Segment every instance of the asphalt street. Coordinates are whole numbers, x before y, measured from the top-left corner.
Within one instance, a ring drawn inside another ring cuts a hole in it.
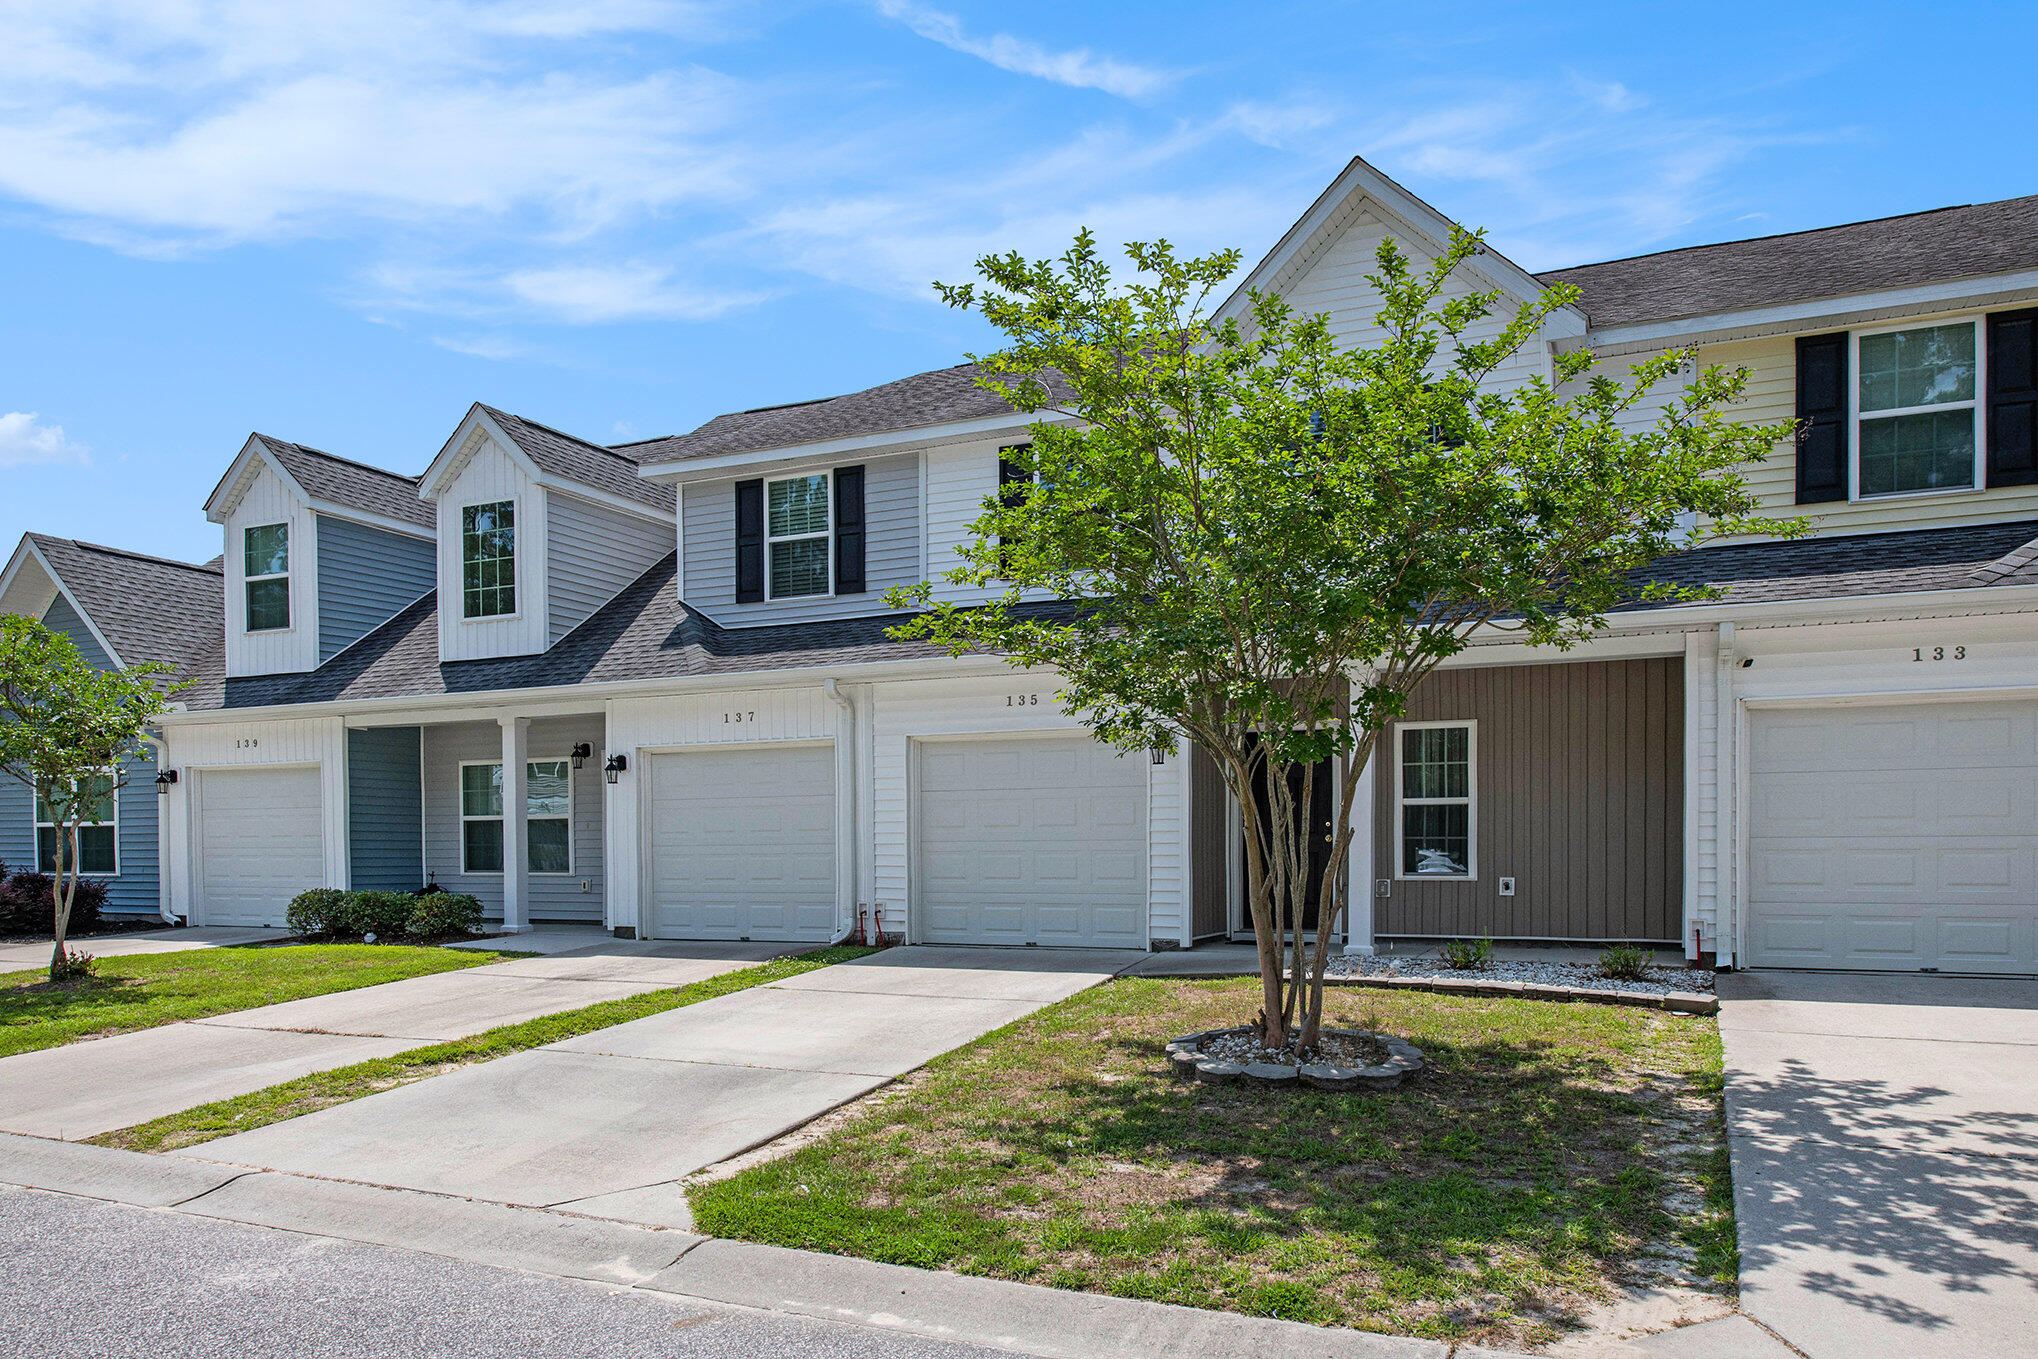
[[[0,1185],[0,1355],[63,1359],[573,1359],[971,1359],[1007,1353],[785,1316],[741,1311],[643,1292],[559,1279],[417,1253]]]

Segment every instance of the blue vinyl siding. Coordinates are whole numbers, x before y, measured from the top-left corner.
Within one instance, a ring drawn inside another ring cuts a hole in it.
[[[317,587],[319,630],[319,660],[321,664],[434,588],[436,576],[435,544],[430,540],[415,538],[328,516],[317,515]]]
[[[58,594],[45,612],[42,620],[45,626],[52,631],[69,637],[87,662],[96,668],[104,670],[113,668],[113,661],[93,635],[81,616],[64,595]]]
[[[356,890],[410,891],[424,883],[422,832],[421,728],[411,727],[354,729],[348,732],[349,851],[351,883]]]
[[[29,787],[10,775],[0,774],[0,863],[8,873],[33,869],[35,865],[32,796]]]

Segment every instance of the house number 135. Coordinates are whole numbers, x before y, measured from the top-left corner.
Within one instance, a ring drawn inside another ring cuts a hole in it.
[[[1031,706],[1037,706],[1039,702],[1039,696],[1036,692],[1032,694],[1007,694],[1007,708]]]
[[[1966,649],[1964,644],[1950,647],[1941,646],[1927,649],[1923,648],[1914,649],[1913,662],[1960,660],[1966,660]]]

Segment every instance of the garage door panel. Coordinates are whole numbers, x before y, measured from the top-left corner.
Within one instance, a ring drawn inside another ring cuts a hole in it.
[[[657,937],[805,941],[830,937],[835,913],[834,832],[834,758],[831,746],[659,754],[647,757],[647,921]]]
[[[1066,738],[999,738],[962,742],[929,742],[920,747],[916,828],[917,898],[927,942],[1139,947],[1146,941],[1145,766],[1085,737]]]
[[[325,885],[321,772],[316,768],[253,768],[200,771],[198,778],[198,917],[204,924],[283,926],[288,903],[300,892]]]
[[[1749,959],[1753,965],[2038,972],[2038,703],[1988,701],[1754,714],[1750,724]]]

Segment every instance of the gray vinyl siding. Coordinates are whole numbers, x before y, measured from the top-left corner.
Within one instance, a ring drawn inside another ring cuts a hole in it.
[[[596,754],[573,776],[572,875],[529,877],[529,914],[533,921],[580,921],[600,923],[603,917],[604,887],[603,863],[604,727],[599,716],[534,720],[529,727],[528,754],[531,759],[566,758],[575,742],[588,742]],[[463,873],[459,793],[459,766],[463,761],[500,760],[501,728],[493,722],[430,725],[423,730],[426,872],[443,887],[476,895],[489,918],[501,919],[501,875]]]
[[[419,727],[359,728],[348,731],[348,836],[351,886],[357,890],[411,891],[423,883],[421,731]]]
[[[113,661],[94,636],[82,617],[65,596],[58,593],[44,613],[42,623],[51,631],[66,636],[72,641],[88,664],[102,670],[113,668]]]
[[[8,874],[34,869],[35,861],[32,794],[27,785],[7,774],[0,774],[0,864]]]
[[[554,644],[651,567],[673,551],[675,528],[670,520],[644,518],[566,494],[548,492],[548,645]]]
[[[684,559],[684,598],[723,626],[738,626],[847,617],[886,611],[882,596],[891,586],[917,583],[922,578],[919,458],[917,454],[840,465],[866,467],[866,593],[736,605],[734,546],[734,479],[685,486],[682,495]]]
[[[1391,896],[1375,901],[1377,933],[1387,936],[1676,941],[1682,930],[1683,660],[1675,658],[1439,670],[1423,681],[1409,702],[1406,721],[1476,720],[1476,880],[1407,879],[1394,876],[1399,854],[1394,787],[1397,734],[1391,727],[1380,745],[1376,791],[1376,876],[1391,879]],[[1496,890],[1500,876],[1516,878],[1517,895],[1502,899]]]
[[[1192,744],[1190,756],[1190,846],[1192,913],[1192,937],[1199,939],[1224,934],[1230,927],[1228,904],[1229,890],[1227,858],[1228,792],[1219,766],[1203,747]]]
[[[434,542],[387,531],[331,516],[317,515],[317,591],[319,630],[319,660],[321,664],[434,588],[436,569]]]

